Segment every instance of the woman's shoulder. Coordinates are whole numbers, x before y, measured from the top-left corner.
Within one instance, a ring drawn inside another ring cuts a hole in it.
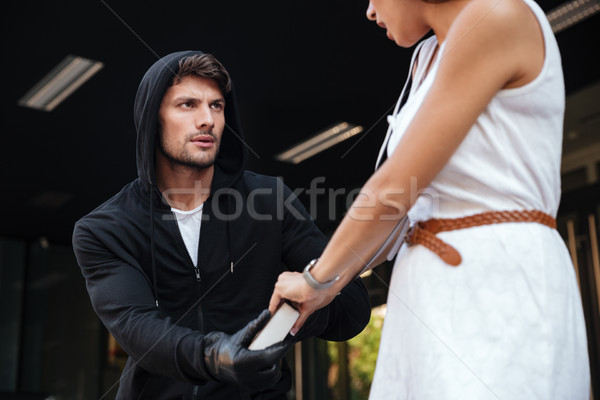
[[[495,36],[497,40],[501,40],[503,34],[509,37],[515,37],[529,31],[532,26],[539,30],[537,19],[531,7],[526,0],[477,0],[468,2],[459,14],[452,29],[459,29],[465,31],[470,31],[475,29],[481,33],[489,32]]]
[[[519,86],[533,80],[539,73],[544,63],[544,35],[540,26],[540,21],[534,10],[535,6],[527,3],[531,0],[476,0],[468,3],[458,15],[448,34],[446,46],[448,50],[452,48],[466,50],[464,54],[467,58],[478,57],[488,58],[485,65],[506,78],[502,87]]]
[[[525,83],[535,77],[541,69],[544,61],[544,38],[539,19],[528,0],[475,0],[469,2],[460,9],[450,28],[444,41],[443,64],[449,65],[448,70],[451,75],[461,70],[473,72],[474,69],[480,68],[494,75],[493,85],[499,85],[498,89],[512,85]]]

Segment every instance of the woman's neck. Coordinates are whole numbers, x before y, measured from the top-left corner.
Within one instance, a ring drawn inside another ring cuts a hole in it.
[[[439,45],[443,44],[454,22],[462,11],[472,0],[452,0],[436,3],[428,3],[425,15],[425,19],[436,35]]]

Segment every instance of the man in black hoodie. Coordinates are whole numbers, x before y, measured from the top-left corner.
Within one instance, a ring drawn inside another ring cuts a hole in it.
[[[135,102],[138,178],[75,225],[73,245],[94,308],[107,328],[130,356],[120,379],[118,399],[283,399],[291,386],[291,375],[286,363],[280,363],[292,342],[287,340],[257,352],[246,349],[254,335],[266,324],[270,316],[266,310],[277,277],[285,269],[300,271],[323,251],[326,241],[300,202],[279,179],[244,171],[246,153],[227,72],[214,57],[199,52],[188,51],[171,54],[159,60],[148,70],[139,87]],[[332,303],[311,316],[293,340],[314,336],[329,340],[346,340],[359,333],[369,321],[370,307],[366,290],[359,278],[343,289]]]

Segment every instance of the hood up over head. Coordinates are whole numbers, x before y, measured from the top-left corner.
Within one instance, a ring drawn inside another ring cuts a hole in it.
[[[155,193],[161,196],[156,185],[155,154],[159,124],[158,117],[160,106],[166,90],[170,87],[179,68],[180,59],[190,56],[205,54],[199,51],[182,51],[170,54],[160,59],[151,66],[144,76],[138,88],[134,105],[134,118],[137,134],[137,169],[140,180],[150,187],[149,194]],[[219,189],[231,187],[243,174],[247,157],[247,153],[241,131],[234,95],[234,88],[232,83],[230,92],[225,95],[225,128],[221,138],[220,150],[215,161],[215,171],[212,182],[211,195]],[[150,246],[153,288],[157,308],[159,305],[156,271],[154,235],[154,218],[150,217]],[[150,215],[153,215],[154,203],[159,204],[157,200],[149,199]],[[230,230],[227,225],[229,253],[232,261]],[[166,202],[161,198],[161,207],[165,207]]]
[[[158,113],[164,94],[172,82],[179,67],[179,62],[182,58],[203,53],[199,51],[182,51],[169,54],[155,62],[145,74],[139,86],[134,103],[134,117],[137,134],[137,167],[138,175],[142,180],[151,184],[155,184],[155,153],[158,130]],[[211,191],[232,185],[244,171],[247,156],[247,152],[244,144],[235,101],[233,83],[232,89],[225,97],[225,118],[226,126],[221,140],[220,151],[215,162],[215,172]]]

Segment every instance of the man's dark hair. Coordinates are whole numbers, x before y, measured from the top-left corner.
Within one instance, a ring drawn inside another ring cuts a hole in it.
[[[175,85],[180,83],[183,77],[193,75],[214,80],[218,85],[223,95],[227,95],[231,89],[231,80],[227,71],[221,63],[211,54],[199,54],[182,58],[179,62],[179,69],[173,80],[172,85]]]

